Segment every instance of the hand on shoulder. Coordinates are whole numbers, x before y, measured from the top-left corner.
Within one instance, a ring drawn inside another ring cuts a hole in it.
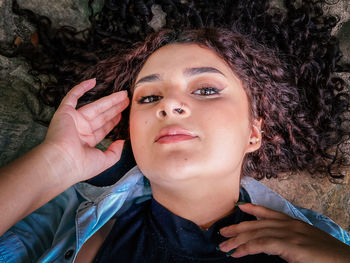
[[[299,220],[294,219],[284,214],[261,206],[250,204],[239,205],[240,210],[255,216],[260,219],[256,221],[247,221],[236,225],[232,225],[221,229],[220,233],[229,239],[220,244],[220,248],[224,253],[235,249],[231,256],[237,258],[252,254],[264,253],[268,254],[277,255],[289,262],[302,263],[316,262],[321,263],[342,263],[349,262],[350,258],[350,247],[327,233],[309,224]]]

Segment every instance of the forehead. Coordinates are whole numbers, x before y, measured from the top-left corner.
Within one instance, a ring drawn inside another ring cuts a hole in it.
[[[162,47],[152,54],[147,60],[138,75],[136,81],[142,77],[147,75],[156,74],[161,74],[171,73],[175,71],[173,70],[178,70],[182,71],[187,68],[206,67],[213,67],[221,71],[226,75],[232,75],[233,73],[231,69],[224,60],[217,55],[214,51],[206,47],[199,46],[198,44],[177,44],[170,44]]]

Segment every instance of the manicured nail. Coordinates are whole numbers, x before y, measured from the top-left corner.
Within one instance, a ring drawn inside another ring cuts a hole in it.
[[[217,233],[219,235],[221,235],[220,230],[218,230]]]
[[[220,247],[218,246],[216,246],[216,250],[219,251],[220,251]]]
[[[246,202],[240,201],[242,202],[237,202],[235,206],[238,206],[243,205],[248,203]]]
[[[234,249],[233,249],[226,253],[227,258],[228,257],[231,257],[232,253],[234,253],[236,249],[235,247]]]

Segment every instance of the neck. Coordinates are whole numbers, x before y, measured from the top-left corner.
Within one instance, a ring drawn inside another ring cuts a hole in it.
[[[207,229],[214,223],[220,219],[232,213],[239,196],[239,178],[237,182],[231,180],[220,180],[220,184],[218,183],[219,179],[205,180],[207,181],[202,180],[193,182],[188,181],[179,183],[178,182],[174,183],[170,186],[165,186],[157,184],[151,182],[152,191],[154,199],[173,213],[177,215],[193,222],[203,229]]]

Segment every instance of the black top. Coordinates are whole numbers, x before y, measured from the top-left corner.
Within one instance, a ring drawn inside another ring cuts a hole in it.
[[[225,253],[217,250],[216,246],[226,239],[218,234],[218,230],[225,226],[238,223],[244,221],[256,220],[256,218],[243,212],[237,206],[233,213],[221,219],[215,223],[207,230],[203,230],[194,223],[189,220],[180,217],[174,214],[153,199],[151,199],[132,206],[118,217],[114,225],[95,258],[94,262],[139,262],[150,262],[148,263],[164,262],[168,263],[173,262],[179,263],[200,262],[275,262],[286,262],[280,258],[264,254],[252,255],[237,259],[231,257],[227,257]]]

